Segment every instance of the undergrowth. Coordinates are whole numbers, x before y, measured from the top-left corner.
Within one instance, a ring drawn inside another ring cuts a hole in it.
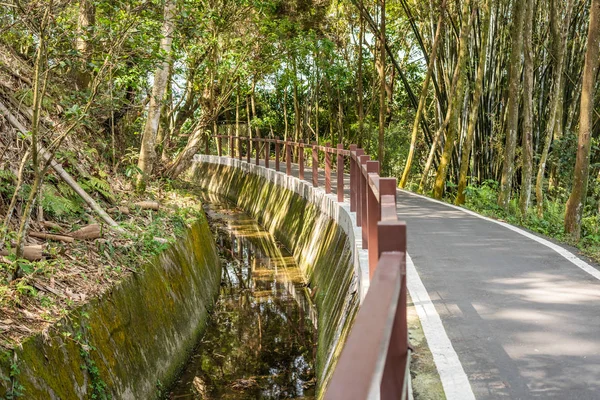
[[[466,201],[464,207],[485,216],[507,222],[513,225],[521,226],[533,231],[577,247],[587,255],[593,258],[597,261],[600,260],[600,217],[592,210],[586,207],[586,215],[582,220],[582,233],[581,240],[575,244],[564,232],[564,221],[566,196],[557,193],[554,200],[545,200],[543,210],[543,216],[539,218],[536,207],[530,207],[526,216],[522,216],[518,207],[518,196],[514,196],[509,203],[508,211],[497,205],[498,193],[498,182],[491,180],[483,182],[479,185],[471,185],[466,187]],[[449,202],[455,199],[447,198]]]
[[[124,213],[114,208],[110,215],[126,230],[125,234],[117,234],[103,227],[103,237],[97,240],[68,243],[45,240],[44,259],[39,261],[16,260],[12,254],[0,259],[0,348],[10,349],[30,333],[64,316],[79,303],[98,295],[128,274],[133,273],[183,235],[187,228],[203,216],[200,200],[183,189],[174,188],[172,182],[162,182],[149,187],[144,198],[139,198],[132,192],[116,192],[95,180],[90,179],[96,186],[96,193],[107,201],[112,198],[113,204],[128,208]],[[51,179],[42,188],[41,203],[46,219],[60,223],[62,232],[50,231],[61,234],[95,222],[94,216],[70,189]],[[158,211],[144,210],[133,205],[136,201],[152,199],[161,203]],[[8,278],[15,262],[19,265],[24,274],[22,278],[12,281]],[[15,232],[6,232],[4,248],[15,240]],[[6,188],[0,185],[0,192]],[[30,190],[24,186],[23,191]]]

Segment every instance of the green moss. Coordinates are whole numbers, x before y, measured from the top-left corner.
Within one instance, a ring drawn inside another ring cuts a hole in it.
[[[181,369],[203,330],[210,309],[214,304],[220,284],[221,266],[206,219],[197,223],[173,245],[149,264],[98,299],[93,300],[57,323],[44,335],[35,335],[24,342],[22,348],[15,350],[22,366],[19,380],[24,387],[26,399],[48,399],[101,398],[102,391],[113,398],[125,399],[154,398],[158,381],[169,384]],[[10,366],[6,358],[0,358],[0,375],[5,376]],[[0,396],[6,395],[6,389],[0,387]]]

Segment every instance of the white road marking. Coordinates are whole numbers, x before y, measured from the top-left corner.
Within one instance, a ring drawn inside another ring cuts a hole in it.
[[[553,250],[573,264],[590,275],[599,280],[600,280],[600,271],[579,258],[571,252],[556,244],[524,230],[504,222],[483,216],[473,211],[454,205],[450,204],[434,199],[407,191],[398,189],[400,192],[425,199],[451,208],[456,209],[468,214],[485,220],[502,226],[539,243]]]
[[[447,400],[476,400],[467,376],[447,334],[440,318],[431,300],[427,291],[418,274],[411,257],[407,253],[407,287],[418,315],[441,380]]]

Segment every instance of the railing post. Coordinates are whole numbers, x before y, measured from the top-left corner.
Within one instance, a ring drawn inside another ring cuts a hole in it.
[[[338,202],[344,202],[344,157],[341,153],[341,150],[343,150],[343,144],[337,144],[337,158],[336,162],[337,174],[337,196]]]
[[[268,139],[265,139],[264,143],[265,159],[265,168],[269,169],[270,150],[270,143]]]
[[[299,171],[299,178],[300,180],[304,180],[304,153],[303,149],[304,149],[303,143],[298,143],[298,147],[299,157],[298,161]]]
[[[238,136],[236,137],[238,148],[238,157],[240,161],[242,160],[243,156],[242,147],[243,147],[241,138]]]
[[[314,188],[319,186],[318,167],[318,151],[316,142],[313,142],[312,147],[312,180]]]
[[[291,175],[291,146],[289,141],[286,141],[285,143],[286,155],[286,175]]]
[[[362,154],[357,156],[355,168],[356,182],[356,208],[357,226],[363,227],[363,215],[366,211],[366,191],[364,181],[363,168],[363,164],[366,164],[366,161],[370,160],[370,156],[364,155],[362,149],[357,149],[357,155],[359,152]],[[367,244],[363,241],[363,249],[366,249]]]
[[[208,155],[210,151],[209,150],[210,135],[206,134],[205,137],[205,154]]]
[[[408,390],[408,385],[404,385],[406,364],[408,360],[408,340],[406,306],[407,302],[406,277],[406,226],[404,222],[392,221],[382,221],[378,223],[379,247],[379,254],[386,252],[395,252],[403,254],[400,292],[386,359],[382,376],[380,387],[380,400],[387,400],[397,399],[402,396],[403,386]]]
[[[255,164],[258,166],[260,163],[259,159],[260,157],[260,143],[258,138],[252,138],[255,150]]]
[[[279,139],[277,138],[275,138],[275,170],[279,172],[280,166],[280,146]]]
[[[359,198],[361,181],[360,176],[360,156],[365,154],[363,149],[358,149],[358,147],[355,151],[354,174],[355,175],[354,192],[354,205],[355,207],[353,211],[357,212],[357,219],[361,212],[360,207],[359,201],[360,203],[360,196]],[[357,222],[360,224],[360,221]]]
[[[349,148],[350,152],[349,162],[350,182],[350,208],[351,212],[356,212],[356,200],[357,202],[356,194],[357,184],[355,163],[355,157],[357,149],[357,145],[351,144]]]
[[[374,227],[376,229],[378,225],[371,225],[371,220],[375,218],[378,207],[377,200],[369,182],[369,174],[375,174],[379,173],[379,161],[372,161],[368,158],[364,165],[364,170],[362,174],[363,180],[363,197],[361,219],[363,246],[364,249],[369,249],[369,267],[371,264],[371,241]],[[361,163],[363,156],[361,156]]]
[[[331,154],[330,152],[331,148],[331,143],[326,143],[326,149],[324,157],[325,157],[325,190],[326,194],[330,194],[331,192]]]
[[[234,143],[233,136],[229,136],[229,154],[230,158],[235,158],[234,149]]]
[[[223,137],[219,136],[217,138],[217,152],[219,157],[223,156],[222,155],[222,138]]]
[[[366,220],[362,230],[363,244],[366,241],[368,248],[369,272],[370,277],[372,277],[376,268],[378,261],[378,247],[377,238],[378,240],[377,223],[381,220],[380,211],[379,200],[376,194],[372,189],[369,180],[373,178],[379,179],[380,166],[378,161],[366,161],[366,168],[367,174],[365,178],[366,186],[366,193],[367,205]]]

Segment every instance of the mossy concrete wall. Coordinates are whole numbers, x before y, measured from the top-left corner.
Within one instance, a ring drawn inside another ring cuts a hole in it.
[[[180,240],[158,256],[154,261],[126,279],[108,292],[71,313],[42,334],[31,337],[12,352],[6,352],[0,360],[0,377],[6,379],[15,358],[20,372],[15,378],[23,388],[23,399],[79,399],[104,398],[103,393],[115,399],[152,399],[156,397],[161,386],[169,384],[183,366],[203,330],[209,311],[213,306],[220,286],[221,267],[212,235],[205,219],[196,223]],[[7,395],[8,382],[0,380],[0,397]]]
[[[361,300],[368,286],[368,271],[366,251],[361,250],[360,229],[355,228],[355,213],[350,213],[348,204],[338,203],[336,197],[295,178],[273,170],[224,157],[202,155],[195,158],[190,177],[192,182],[212,192],[225,196],[242,208],[256,219],[291,251],[304,274],[312,291],[318,314],[317,380],[320,395],[328,382]]]

